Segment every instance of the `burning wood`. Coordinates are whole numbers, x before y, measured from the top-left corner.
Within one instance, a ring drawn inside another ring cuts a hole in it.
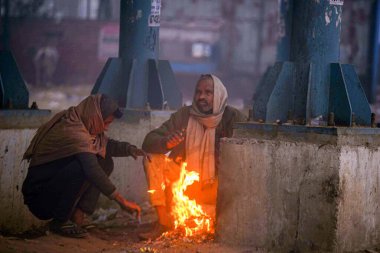
[[[192,237],[193,239],[198,238],[196,241],[202,241],[214,234],[214,219],[204,211],[201,205],[199,205],[196,201],[189,198],[185,193],[188,186],[192,185],[195,181],[199,181],[199,173],[186,170],[187,163],[182,163],[181,168],[180,176],[178,180],[172,184],[172,195],[173,193],[171,213],[174,221],[174,230],[165,233],[160,237],[171,238],[175,238],[184,237],[188,238]],[[155,190],[150,190],[147,192],[154,193]]]
[[[202,234],[207,233],[214,234],[214,223],[211,217],[203,210],[201,205],[200,205],[194,200],[189,199],[189,197],[184,194],[188,186],[192,185],[195,181],[199,181],[199,173],[192,171],[187,171],[186,169],[187,163],[182,163],[180,176],[179,180],[173,183],[172,190],[173,196],[172,205],[172,211],[171,213],[174,219],[175,230],[179,230],[184,232],[184,236],[188,237]]]
[[[140,252],[145,253],[157,253],[158,251],[159,250],[149,247],[142,247],[141,249],[140,247]]]

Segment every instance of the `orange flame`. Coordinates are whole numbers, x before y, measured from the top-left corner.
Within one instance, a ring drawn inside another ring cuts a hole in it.
[[[183,163],[181,167],[181,171],[179,180],[173,183],[172,188],[173,197],[172,202],[173,204],[171,213],[174,219],[175,230],[185,230],[185,237],[193,236],[205,233],[214,233],[213,222],[212,218],[203,210],[201,206],[184,194],[188,186],[192,185],[195,181],[199,181],[199,173],[192,171],[187,171],[186,168],[187,164]]]

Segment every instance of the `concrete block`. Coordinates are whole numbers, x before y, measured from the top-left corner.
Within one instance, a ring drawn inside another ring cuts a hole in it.
[[[28,165],[26,162],[22,162],[22,156],[35,132],[35,129],[0,129],[0,210],[0,231],[5,232],[13,232],[22,231],[27,229],[34,225],[41,225],[42,223],[31,215],[28,209],[24,204],[21,189],[24,178],[26,177]]]
[[[259,130],[236,130],[234,138],[222,140],[217,210],[217,224],[216,231],[218,240],[231,245],[252,246],[272,252],[339,252],[354,251],[374,247],[380,239],[379,235],[380,215],[379,211],[380,197],[377,189],[379,188],[380,151],[376,145],[370,145],[379,141],[377,136],[339,130],[335,135],[320,135],[313,133],[313,138],[307,137],[308,133],[302,133],[305,138],[299,138],[300,133],[281,134],[281,129],[273,130],[271,135],[262,135]]]
[[[0,129],[23,129],[28,128],[32,129],[37,128],[43,124],[43,123],[48,121],[52,115],[51,110],[34,110],[30,109],[20,110],[10,109],[8,110],[0,110]]]

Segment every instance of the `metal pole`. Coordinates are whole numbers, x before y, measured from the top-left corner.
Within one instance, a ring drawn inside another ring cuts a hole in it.
[[[2,18],[3,26],[3,35],[1,39],[3,43],[2,47],[0,51],[0,108],[5,109],[24,109],[28,108],[29,98],[29,93],[20,72],[19,71],[15,60],[13,56],[10,48],[9,15],[10,4],[9,0],[6,0],[1,3],[4,3],[4,14]]]
[[[140,0],[136,1],[126,0],[122,0],[120,7],[120,29],[119,52],[119,57],[125,59],[158,59],[159,39],[159,26],[149,26],[148,24],[153,24],[154,20],[149,20],[155,18],[150,15],[152,6],[151,5],[151,0]]]
[[[141,109],[146,108],[148,103],[152,109],[157,109],[161,110],[166,103],[172,108],[179,108],[182,104],[182,97],[175,80],[174,74],[168,60],[158,60],[159,50],[159,30],[160,22],[161,0],[120,0],[120,24],[119,47],[119,58],[110,58],[107,62],[94,87],[91,93],[105,93],[118,100],[121,106],[131,109]]]
[[[259,76],[261,72],[260,69],[261,65],[262,51],[261,53],[263,42],[263,28],[264,24],[265,4],[265,0],[261,0],[260,5],[260,10],[259,19],[257,23],[257,35],[258,33],[257,40],[256,54],[255,65],[255,76]]]
[[[290,44],[292,28],[293,3],[293,0],[280,0],[279,5],[278,24],[279,28],[278,33],[278,41],[277,46],[276,59],[278,62],[285,61],[289,61],[290,55]]]
[[[86,5],[87,19],[91,19],[91,1],[93,0],[87,0]],[[120,0],[122,1],[124,0]]]
[[[332,5],[327,1],[294,0],[292,32],[290,60],[297,62],[328,63],[339,62],[340,43],[341,20],[342,6],[336,5]]]
[[[10,35],[9,28],[9,0],[5,0],[4,3],[4,8],[3,25],[3,50],[9,50],[9,39]]]
[[[374,4],[373,3],[374,8],[373,23],[372,28],[373,26],[373,35],[372,40],[370,44],[372,45],[369,51],[369,59],[368,63],[370,64],[370,78],[369,76],[370,84],[370,94],[368,94],[369,102],[371,103],[375,103],[376,101],[376,97],[378,86],[378,79],[379,57],[379,47],[380,25],[380,1],[376,0]]]
[[[0,25],[4,25],[4,20],[3,21],[4,16],[3,11],[3,5],[4,1],[2,0],[0,0]],[[4,48],[4,44],[3,46],[4,40],[4,26],[3,26],[1,30],[1,32],[0,37],[1,35],[0,42],[0,50],[3,50]]]
[[[294,62],[297,66],[294,87],[294,102],[292,110],[295,118],[304,118],[308,119],[316,117],[320,115],[327,116],[329,112],[329,108],[330,70],[330,63],[335,63],[339,62],[340,50],[340,40],[342,5],[333,5],[328,1],[322,1],[294,0],[291,43],[290,46],[290,61]],[[303,73],[311,73],[309,86],[307,85],[308,81]],[[306,115],[304,105],[307,104]]]
[[[153,5],[151,0],[141,0],[137,1],[127,0],[122,0],[120,7],[120,28],[119,51],[119,58],[123,59],[123,68],[127,71],[130,62],[134,61],[133,79],[135,79],[128,90],[127,107],[130,108],[141,108],[145,106],[146,96],[149,84],[148,79],[148,67],[147,60],[152,59],[157,60],[159,51],[159,23],[154,23],[159,21],[159,13],[154,16],[152,15],[157,7],[160,11],[160,6]],[[160,1],[155,1],[156,3],[160,4]]]

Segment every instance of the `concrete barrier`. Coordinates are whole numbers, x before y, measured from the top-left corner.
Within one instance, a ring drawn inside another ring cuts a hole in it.
[[[34,225],[39,225],[42,223],[32,216],[27,208],[23,203],[23,198],[21,193],[21,189],[24,178],[26,177],[28,164],[25,162],[21,162],[22,156],[35,132],[35,129],[0,129],[0,207],[0,231],[7,232],[19,232],[27,229]]]
[[[18,125],[17,129],[9,128],[9,123],[3,130],[0,124],[0,231],[3,232],[15,233],[24,231],[35,225],[38,226],[44,223],[32,216],[23,202],[23,198],[21,192],[21,188],[24,178],[26,177],[28,165],[25,161],[21,162],[22,156],[29,144],[36,130],[35,120],[31,119],[32,125],[28,125],[28,118],[19,124],[23,124],[25,128],[23,129]],[[171,111],[126,111],[125,115],[120,120],[116,120],[111,126],[107,134],[112,138],[129,142],[140,147],[146,134],[152,129],[159,126],[170,117]],[[132,157],[126,158],[114,158],[115,168],[111,178],[121,193],[131,200],[141,203],[148,201],[147,186],[141,158],[135,161]]]
[[[331,134],[323,133],[295,131],[291,133],[274,126],[271,130],[255,129],[239,129],[235,131],[234,138],[223,140],[221,144],[221,159],[220,164],[216,230],[218,240],[227,244],[253,246],[271,252],[348,252],[374,247],[380,239],[379,229],[380,225],[380,173],[379,129],[358,129],[347,128],[341,129],[331,128]]]

